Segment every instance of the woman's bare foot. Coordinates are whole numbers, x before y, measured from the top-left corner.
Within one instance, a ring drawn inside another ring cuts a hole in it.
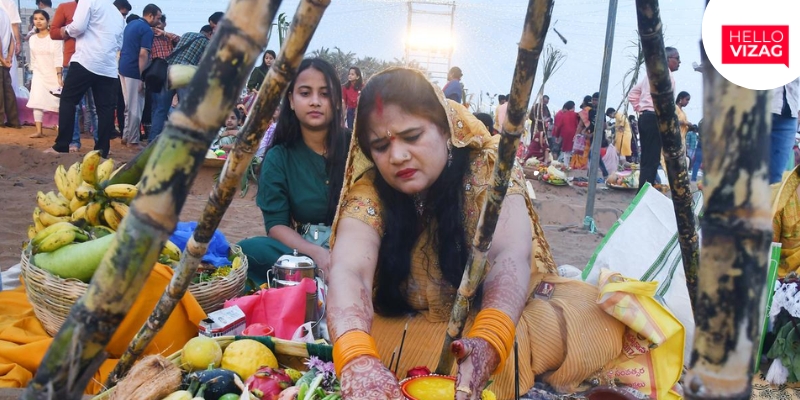
[[[29,136],[29,138],[44,138],[45,136],[42,132],[38,132]]]

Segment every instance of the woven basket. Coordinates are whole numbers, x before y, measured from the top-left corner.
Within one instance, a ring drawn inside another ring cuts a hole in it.
[[[214,338],[220,345],[223,350],[235,340],[244,339],[251,339],[256,340],[264,344],[271,349],[280,364],[286,366],[300,370],[304,370],[302,361],[311,356],[315,356],[324,361],[332,361],[332,346],[321,344],[309,344],[284,340],[272,337],[230,336],[223,336]],[[167,357],[167,360],[180,367],[182,350]],[[93,400],[109,399],[115,388],[112,388],[93,398]]]
[[[232,271],[225,277],[219,278],[215,278],[210,281],[192,284],[190,285],[188,290],[196,299],[202,308],[207,314],[217,310],[222,309],[225,301],[243,294],[247,277],[248,265],[247,257],[243,253],[241,248],[236,245],[231,245],[232,252],[235,256],[239,256],[241,260],[241,267]]]
[[[42,324],[46,332],[54,337],[64,322],[73,305],[88,290],[88,284],[76,279],[63,279],[35,266],[30,262],[31,254],[30,246],[26,246],[22,253],[21,260],[21,276],[23,280],[27,297],[33,308],[35,314]]]
[[[32,251],[26,246],[22,253],[21,260],[21,276],[24,282],[27,298],[32,305],[35,315],[41,322],[46,332],[52,336],[56,334],[65,321],[73,305],[88,290],[88,284],[76,279],[63,279],[35,266],[30,260]],[[189,290],[196,299],[204,311],[208,313],[221,309],[225,300],[238,296],[243,292],[247,276],[248,262],[240,247],[233,245],[232,250],[234,254],[240,256],[242,263],[240,268],[232,271],[228,276],[214,279],[210,281],[190,285]]]

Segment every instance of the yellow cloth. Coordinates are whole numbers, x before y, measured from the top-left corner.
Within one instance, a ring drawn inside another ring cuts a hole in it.
[[[778,273],[781,278],[793,271],[800,273],[800,165],[790,173],[785,175],[781,183],[772,185],[773,211],[773,242],[782,243]]]
[[[597,288],[582,282],[555,277],[556,267],[536,213],[525,190],[525,179],[520,165],[515,162],[507,195],[524,195],[532,228],[531,277],[528,293],[532,293],[542,280],[556,285],[551,299],[543,300],[530,298],[516,327],[520,361],[520,387],[526,393],[533,385],[535,376],[540,374],[557,389],[568,392],[621,353],[624,325],[600,309],[595,302],[599,293]],[[393,351],[399,347],[404,325],[409,324],[398,371],[399,377],[404,377],[409,368],[425,365],[432,369],[436,366],[457,289],[444,282],[437,262],[438,256],[435,249],[429,246],[428,230],[424,230],[413,249],[410,276],[404,284],[408,289],[406,300],[419,313],[409,317],[389,318],[375,315],[371,333],[376,340],[383,363],[388,365]],[[483,124],[461,105],[446,99],[437,87],[432,85],[447,115],[453,146],[471,149],[469,171],[465,174],[464,193],[465,232],[469,242],[473,238],[490,183],[491,175],[496,161],[499,136],[491,137]],[[353,218],[367,223],[381,236],[387,228],[382,221],[382,204],[373,184],[376,170],[358,146],[355,127],[339,209],[332,228],[334,233],[340,218]],[[491,378],[494,382],[490,388],[501,398],[512,398],[514,391],[514,359],[510,356],[500,374]],[[476,310],[472,310],[463,332],[469,332]],[[335,234],[330,241],[335,247]]]
[[[615,116],[615,148],[618,149],[620,157],[621,156],[627,157],[632,155],[631,143],[632,139],[632,133],[630,125],[625,113],[621,112],[617,112]]]
[[[0,387],[25,387],[33,376],[52,341],[35,315],[32,306],[28,301],[23,286],[14,290],[0,292]],[[137,299],[106,348],[110,356],[95,374],[86,389],[86,394],[97,394],[99,390],[134,336],[144,323],[157,303],[172,276],[172,268],[157,264]],[[175,309],[163,328],[146,349],[145,354],[170,354],[180,350],[187,341],[197,335],[197,326],[206,315],[192,295],[188,291]]]

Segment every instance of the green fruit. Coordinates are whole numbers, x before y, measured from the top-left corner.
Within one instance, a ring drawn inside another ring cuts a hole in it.
[[[162,400],[192,400],[193,396],[192,395],[189,391],[184,390],[181,390],[174,392]],[[238,395],[236,398],[238,399]]]
[[[211,364],[215,368],[219,368],[223,354],[221,347],[217,341],[212,338],[200,335],[191,339],[184,345],[181,355],[181,363],[184,368],[189,371],[206,370]]]
[[[78,279],[85,282],[89,282],[114,238],[114,235],[109,235],[102,238],[80,243],[70,244],[51,252],[36,254],[31,261],[34,265],[51,273],[65,279],[71,278]]]
[[[233,393],[227,393],[220,397],[218,400],[238,400],[240,397],[240,395]]]

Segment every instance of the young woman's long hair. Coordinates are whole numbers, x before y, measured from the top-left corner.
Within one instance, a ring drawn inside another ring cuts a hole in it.
[[[264,54],[262,55],[262,59],[260,65],[258,65],[258,68],[260,68],[266,72],[268,68],[264,60],[265,55],[268,54],[272,55],[273,59],[277,58],[275,51],[271,50],[266,50]]]
[[[318,58],[307,58],[302,61],[297,72],[297,76],[307,69],[312,68],[322,73],[326,78],[332,117],[328,127],[326,142],[327,155],[326,160],[326,169],[329,181],[328,208],[326,219],[326,224],[331,225],[337,209],[340,194],[344,178],[344,173],[349,146],[350,136],[349,132],[342,127],[342,96],[341,85],[335,70],[328,62]],[[301,127],[300,121],[291,107],[285,106],[281,108],[271,148],[282,144],[290,148],[302,140]],[[289,98],[293,92],[296,79],[292,80],[289,84],[281,103],[285,105],[290,104]]]
[[[463,217],[463,180],[469,164],[469,148],[452,148],[453,159],[429,189],[426,204],[426,213],[422,218],[417,214],[413,198],[394,189],[377,172],[375,179],[376,190],[381,200],[384,224],[387,228],[382,240],[377,263],[376,284],[374,299],[375,310],[384,315],[397,315],[413,310],[403,295],[404,286],[410,274],[413,248],[420,235],[419,224],[423,223],[431,242],[426,244],[437,250],[438,260],[426,260],[431,264],[438,261],[445,282],[457,288],[461,280],[467,258],[468,250]],[[431,86],[421,74],[408,69],[399,68],[387,71],[371,78],[362,91],[359,103],[356,122],[358,143],[363,153],[370,158],[368,121],[377,104],[394,104],[400,107],[407,113],[430,120],[449,137],[450,133],[446,114]],[[423,218],[430,215],[436,222],[434,231],[431,223]]]
[[[357,78],[357,79],[353,85],[348,79],[344,85],[348,89],[352,86],[350,85],[354,86],[355,90],[359,91],[362,90],[364,85],[362,73],[360,69],[361,68],[359,68],[355,66],[351,66],[348,70],[348,75],[350,70],[354,70],[356,72]]]

